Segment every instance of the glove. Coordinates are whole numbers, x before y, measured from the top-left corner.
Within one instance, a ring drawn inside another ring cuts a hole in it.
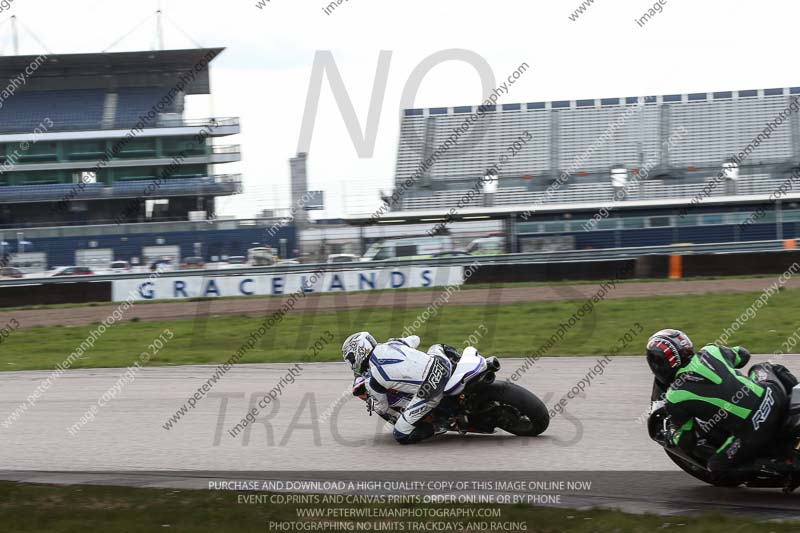
[[[787,390],[790,395],[792,390],[798,384],[798,380],[785,366],[778,364],[772,364],[772,368],[778,378]]]
[[[368,395],[366,385],[367,381],[365,377],[361,376],[357,376],[354,381],[352,388],[352,395],[366,401]]]
[[[739,358],[739,363],[736,367],[737,369],[741,369],[749,363],[751,356],[750,352],[742,346],[737,346],[732,349],[738,354]]]
[[[659,428],[652,436],[653,440],[665,448],[671,448],[675,447],[672,440],[673,440],[674,432],[673,428],[671,426],[666,428]]]
[[[391,412],[387,412],[385,413],[378,413],[381,418],[393,425],[397,422],[397,420],[399,417],[395,414]]]
[[[461,355],[456,348],[450,345],[446,344],[441,344],[442,348],[446,356],[450,361],[454,363],[458,363],[461,357]]]

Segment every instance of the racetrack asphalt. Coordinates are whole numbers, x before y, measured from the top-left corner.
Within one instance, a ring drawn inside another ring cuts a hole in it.
[[[503,479],[526,473],[537,478],[594,480],[594,489],[566,494],[562,504],[569,507],[609,506],[635,512],[686,513],[711,510],[781,519],[800,517],[800,492],[786,497],[777,490],[723,489],[707,486],[678,470],[655,443],[649,440],[645,425],[636,420],[648,411],[651,377],[642,357],[615,357],[582,396],[569,400],[566,414],[555,417],[542,437],[521,439],[501,432],[493,436],[448,434],[414,446],[399,446],[377,416],[369,417],[361,400],[349,396],[350,372],[342,363],[311,363],[302,365],[295,383],[286,385],[277,401],[259,413],[257,422],[235,438],[227,432],[285,376],[293,364],[240,365],[233,368],[169,431],[162,426],[214,372],[215,367],[203,366],[145,368],[73,436],[68,430],[119,379],[125,369],[70,370],[55,381],[32,408],[8,428],[0,426],[0,479],[34,482],[113,484],[154,487],[207,488],[209,480],[235,478],[234,472],[252,472],[253,479],[341,479],[367,472],[425,472],[437,479],[451,479],[467,471]],[[542,358],[518,381],[552,406],[597,364],[594,357]],[[25,371],[0,373],[0,423],[36,388],[49,372]],[[521,359],[504,359],[498,379],[505,379],[523,363]],[[784,356],[781,362],[800,373],[800,356]]]

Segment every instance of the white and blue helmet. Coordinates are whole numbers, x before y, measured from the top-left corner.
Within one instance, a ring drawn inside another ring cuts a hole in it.
[[[342,349],[343,358],[351,367],[354,373],[358,375],[364,375],[367,370],[369,357],[374,349],[378,344],[374,337],[368,332],[360,332],[349,336],[343,344]]]

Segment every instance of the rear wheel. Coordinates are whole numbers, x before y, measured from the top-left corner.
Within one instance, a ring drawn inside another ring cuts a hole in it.
[[[549,425],[550,418],[546,406],[537,396],[526,389],[510,382],[501,382],[488,385],[481,394],[481,402],[485,405],[495,402],[500,405],[495,406],[491,411],[492,420],[495,426],[517,436],[537,436],[546,430]]]

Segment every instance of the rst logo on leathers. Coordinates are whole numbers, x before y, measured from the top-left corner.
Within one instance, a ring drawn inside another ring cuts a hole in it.
[[[766,393],[761,405],[753,417],[752,421],[754,429],[758,430],[762,424],[768,419],[775,402],[770,388],[766,388]]]
[[[430,398],[443,389],[445,385],[445,379],[447,375],[447,369],[437,356],[433,361],[432,366],[425,381],[421,387],[417,395],[421,398],[427,399]]]

